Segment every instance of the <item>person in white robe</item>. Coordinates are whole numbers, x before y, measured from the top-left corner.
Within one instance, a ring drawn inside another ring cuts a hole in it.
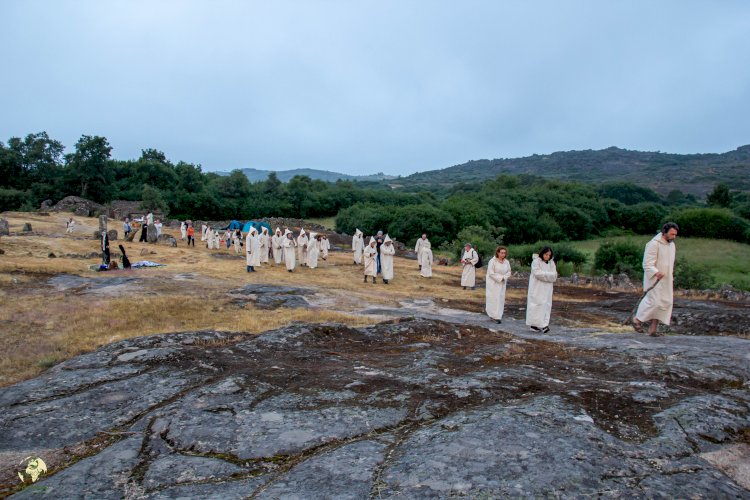
[[[209,238],[210,242],[209,244],[209,248],[214,249],[219,249],[220,247],[220,235],[218,230],[211,230]]]
[[[418,255],[419,261],[419,265],[421,272],[422,277],[432,277],[432,270],[433,256],[431,248],[431,243],[426,237],[426,235],[423,235],[423,239],[420,239],[421,243],[419,247],[419,251]]]
[[[207,233],[209,228],[208,227],[206,224],[202,224],[201,227],[201,240],[202,242],[207,240]]]
[[[161,235],[162,231],[163,224],[162,223],[158,218],[153,226],[157,229],[156,230],[157,237]]]
[[[475,289],[476,273],[475,265],[478,263],[479,257],[476,251],[469,242],[464,245],[464,251],[461,260],[463,267],[461,281],[461,285],[464,289],[468,288]]]
[[[294,239],[292,232],[288,229],[286,229],[284,234],[283,243],[283,247],[284,259],[288,272],[293,272],[295,265],[295,248],[297,244]]]
[[[269,261],[270,243],[270,239],[267,227],[262,227],[260,238],[260,260],[261,264],[267,264]]]
[[[236,229],[236,230],[232,232],[232,237],[236,254],[239,254],[242,246],[241,244],[242,240],[242,234],[240,229]]]
[[[363,254],[364,260],[364,282],[367,282],[368,275],[372,277],[372,284],[376,283],[377,267],[377,243],[374,237],[371,237],[369,244],[364,250]]]
[[[299,262],[301,266],[307,266],[307,257],[309,238],[307,234],[303,228],[301,228],[299,235],[297,239],[297,243],[299,255]]]
[[[359,229],[356,229],[352,241],[352,248],[354,265],[360,265],[362,262],[362,258],[364,249],[364,245],[363,234]]]
[[[324,261],[326,261],[328,257],[330,250],[330,242],[325,234],[321,236],[321,256]]]
[[[427,235],[423,233],[416,243],[415,248],[416,257],[421,270],[422,262],[422,251],[427,248],[431,249],[431,245],[428,239],[427,240]]]
[[[185,222],[183,220],[180,225],[181,240],[185,240],[187,236],[187,226]]]
[[[381,268],[383,280],[384,284],[388,284],[391,279],[392,281],[394,274],[394,263],[395,247],[391,238],[386,234],[384,238],[383,243],[380,248]]]
[[[280,228],[278,226],[271,241],[273,257],[276,264],[281,264],[283,260],[283,254],[284,256],[283,247],[283,243],[284,239]]]
[[[676,246],[674,242],[679,229],[677,224],[669,222],[663,226],[661,231],[648,242],[645,248],[643,260],[643,267],[644,271],[643,286],[644,291],[652,288],[645,296],[639,304],[633,323],[634,328],[640,333],[644,333],[642,323],[649,323],[648,333],[652,336],[658,336],[657,329],[659,322],[669,326],[671,320],[673,305],[673,276],[676,253]]]
[[[486,305],[485,309],[488,316],[500,324],[503,316],[507,282],[511,275],[511,268],[510,263],[507,258],[507,248],[501,246],[496,249],[495,256],[489,262],[487,266],[486,279]]]
[[[257,229],[255,227],[251,227],[246,239],[245,245],[247,256],[247,272],[255,272],[255,266],[259,266],[261,262],[260,251],[260,240],[257,233]]]
[[[533,331],[549,332],[549,325],[552,305],[553,285],[558,276],[553,258],[553,250],[546,246],[541,249],[539,253],[532,256],[532,261],[527,298],[526,323]]]
[[[308,245],[307,258],[307,266],[312,269],[317,268],[318,264],[318,259],[320,251],[320,242],[318,234],[311,231]]]
[[[71,217],[66,223],[66,233],[72,233],[74,229],[75,223],[74,219]]]

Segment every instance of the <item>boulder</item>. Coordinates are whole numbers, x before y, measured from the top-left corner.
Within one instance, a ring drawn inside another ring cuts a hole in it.
[[[153,224],[148,226],[147,231],[147,239],[148,243],[156,243],[158,239],[156,227]]]
[[[7,220],[3,218],[0,218],[0,236],[7,235],[5,236],[9,235],[9,224]]]
[[[31,223],[27,223],[24,223],[22,230],[24,232],[31,232],[33,231]]]
[[[56,258],[57,256],[52,252],[51,252],[48,254],[48,258]]]
[[[176,247],[177,245],[176,239],[172,236],[167,234],[160,234],[157,239],[157,243],[162,244],[173,247]]]
[[[118,238],[118,234],[117,230],[113,229],[112,230],[108,230],[107,233],[108,236],[110,241],[116,241]]]
[[[53,204],[52,200],[46,199],[48,200],[45,200],[41,203],[40,208],[41,211],[47,211],[51,209]]]
[[[72,212],[77,215],[86,217],[98,214],[105,214],[109,211],[104,206],[87,199],[75,196],[69,196],[64,198],[49,209],[56,212]]]

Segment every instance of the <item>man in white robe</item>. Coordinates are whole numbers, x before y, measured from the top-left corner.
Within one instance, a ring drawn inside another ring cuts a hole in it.
[[[330,249],[330,243],[326,235],[324,234],[322,235],[321,236],[321,256],[324,261],[327,260]]]
[[[269,261],[270,242],[270,238],[266,227],[262,227],[260,238],[260,260],[261,264],[268,263]]]
[[[507,257],[507,249],[504,247],[498,247],[494,257],[488,262],[486,277],[486,311],[487,315],[498,323],[501,323],[504,311],[505,296],[508,279],[511,277],[511,267]]]
[[[271,241],[273,257],[276,264],[281,264],[283,259],[283,238],[282,233],[279,227],[277,227]]]
[[[479,257],[476,251],[469,242],[464,245],[464,252],[461,261],[463,267],[461,281],[461,286],[465,289],[468,287],[475,290],[476,271],[475,266],[479,259]]]
[[[201,241],[206,241],[207,239],[208,226],[206,224],[202,224],[201,227]]]
[[[255,272],[255,266],[259,266],[261,261],[260,254],[260,240],[257,234],[257,230],[255,227],[251,227],[246,239],[246,244],[245,244],[247,256],[247,272]]]
[[[676,253],[676,246],[674,242],[679,229],[676,223],[666,223],[658,234],[646,244],[643,260],[644,277],[643,282],[644,291],[652,287],[640,303],[633,321],[634,327],[639,333],[643,333],[642,323],[649,323],[648,333],[652,336],[658,336],[657,329],[659,321],[666,325],[670,325],[673,306],[673,276]]]
[[[431,245],[430,240],[426,239],[426,235],[423,235],[423,239],[420,239],[421,243],[419,251],[419,264],[421,272],[421,277],[432,277],[432,272],[433,254],[431,249]]]
[[[417,240],[415,247],[415,251],[417,258],[418,263],[421,270],[422,260],[422,254],[423,250],[427,248],[431,248],[431,245],[428,239],[426,234],[422,234],[420,239]]]
[[[284,234],[283,243],[283,247],[284,259],[288,272],[293,272],[295,265],[295,248],[297,245],[290,230],[286,229]]]
[[[552,305],[553,285],[558,276],[551,247],[544,247],[539,253],[533,255],[527,298],[526,323],[532,330],[545,333],[549,333],[549,325]]]
[[[240,253],[242,238],[242,234],[240,229],[236,229],[236,230],[232,232],[232,237],[236,254]]]
[[[360,265],[362,262],[362,257],[364,249],[363,234],[359,229],[356,229],[352,241],[352,248],[354,265]]]
[[[309,241],[308,236],[303,228],[301,228],[300,233],[297,239],[297,243],[299,255],[299,261],[301,266],[307,266],[307,248]]]
[[[395,248],[391,239],[387,233],[384,238],[383,243],[380,248],[381,268],[383,280],[384,284],[388,284],[390,279],[392,281],[394,274],[394,262]]]
[[[187,233],[187,226],[185,222],[183,220],[180,225],[181,239],[182,240],[184,241],[186,239]]]
[[[371,237],[369,244],[364,250],[363,254],[364,260],[364,282],[367,282],[367,277],[372,276],[372,284],[376,283],[377,267],[377,252],[376,241],[374,237]]]
[[[307,266],[312,269],[317,268],[318,264],[318,259],[320,251],[320,242],[318,234],[311,231],[308,245],[307,258]]]

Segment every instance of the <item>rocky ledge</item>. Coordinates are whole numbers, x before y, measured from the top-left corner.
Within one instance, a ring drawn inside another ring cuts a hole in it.
[[[51,472],[35,484],[19,490],[15,471],[3,471],[4,492],[18,498],[192,498],[297,498],[572,497],[597,496],[634,497],[749,498],[750,428],[750,351],[746,340],[728,337],[645,338],[627,334],[588,333],[565,341],[517,336],[476,325],[461,325],[425,319],[401,319],[358,330],[340,325],[295,325],[256,336],[208,331],[149,336],[115,343],[53,367],[38,378],[0,390],[0,455],[10,464],[32,455],[44,458]]]

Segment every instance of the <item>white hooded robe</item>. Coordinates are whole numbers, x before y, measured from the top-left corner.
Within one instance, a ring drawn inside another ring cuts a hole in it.
[[[246,245],[247,261],[247,266],[259,266],[261,262],[260,251],[260,240],[257,234],[257,230],[253,227],[252,227],[246,238],[245,247]]]
[[[372,245],[377,242],[372,236],[367,247],[365,247],[363,257],[364,255],[364,275],[369,276],[376,277],[377,273],[377,247]]]
[[[352,241],[352,247],[354,263],[358,265],[362,263],[362,258],[364,249],[363,234],[359,229],[356,229]]]
[[[187,235],[187,227],[184,221],[180,223],[181,240],[185,240]]]
[[[275,264],[280,264],[283,259],[283,239],[280,228],[277,228],[275,233],[271,240],[272,250]]]
[[[317,234],[311,231],[310,235],[310,239],[308,244],[307,259],[307,266],[312,269],[316,268],[318,265],[318,259],[320,252],[320,242],[316,238]]]
[[[283,240],[283,247],[284,259],[286,266],[287,270],[294,270],[296,262],[295,254],[295,250],[296,244],[293,238],[286,236],[292,233],[287,229],[285,232]]]
[[[380,248],[381,260],[381,270],[384,280],[389,280],[393,279],[394,273],[394,269],[393,264],[394,262],[395,248],[392,241],[388,235],[386,235]]]
[[[551,259],[546,264],[540,256],[534,254],[531,269],[527,298],[526,325],[541,328],[549,326],[552,305],[553,285],[557,278],[557,274],[555,262]]]
[[[429,240],[419,240],[424,242],[421,245],[419,256],[419,265],[421,266],[421,270],[420,274],[424,277],[432,277],[432,272],[433,254],[431,249],[431,245]]]
[[[330,243],[326,236],[325,237],[321,239],[321,257],[325,260],[327,259],[330,249]]]
[[[300,265],[307,265],[307,253],[308,251],[307,246],[309,242],[309,239],[304,229],[301,228],[299,237],[297,239],[297,243],[299,255],[299,259]]]
[[[261,233],[259,237],[260,241],[260,259],[261,263],[268,263],[269,261],[270,237],[269,237],[267,228],[263,227]]]
[[[472,248],[471,248],[463,253],[462,259],[464,263],[461,280],[461,286],[468,287],[475,287],[476,273],[475,265],[478,261],[479,258],[477,252]]]
[[[486,277],[486,312],[489,317],[496,320],[501,320],[503,316],[507,281],[511,276],[511,267],[507,258],[501,261],[494,257],[488,262]]]
[[[660,272],[665,275],[659,282],[643,299],[639,305],[636,315],[637,320],[645,323],[655,319],[666,325],[670,325],[673,306],[673,276],[676,248],[674,242],[666,243],[660,233],[647,243],[644,254],[643,261],[644,276],[643,283],[644,292],[656,283],[655,273]]]

